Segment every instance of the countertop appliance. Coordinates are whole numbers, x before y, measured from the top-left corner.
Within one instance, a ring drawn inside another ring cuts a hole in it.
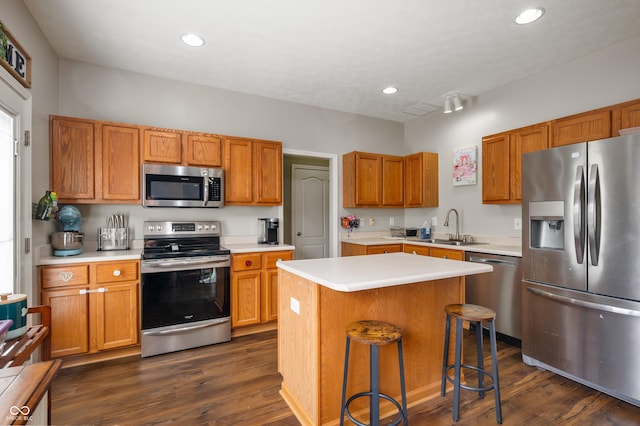
[[[524,363],[550,370],[640,407],[640,365],[638,358],[640,347],[640,206],[640,188],[637,184],[638,162],[640,155],[640,133],[524,154],[522,160],[523,218],[526,224],[523,228],[523,325],[522,351]]]
[[[279,218],[260,218],[258,219],[261,223],[261,231],[257,242],[261,244],[278,245],[278,238]]]
[[[494,272],[467,276],[465,280],[466,303],[481,305],[496,311],[495,327],[499,337],[503,340],[519,347],[522,336],[522,284],[521,259],[517,257],[470,252],[465,252],[465,261],[491,265]]]
[[[144,207],[186,207],[219,208],[224,206],[224,171],[220,168],[204,168],[189,166],[166,165],[156,164],[142,164],[142,203]]]
[[[144,245],[141,264],[141,352],[144,357],[222,342],[230,341],[230,250],[220,246],[220,221],[173,222],[144,221]]]
[[[51,234],[51,244],[54,249],[53,256],[68,256],[83,254],[83,242],[84,234],[80,232],[83,221],[81,213],[75,206],[69,205],[64,205],[56,214],[56,225],[59,231]]]

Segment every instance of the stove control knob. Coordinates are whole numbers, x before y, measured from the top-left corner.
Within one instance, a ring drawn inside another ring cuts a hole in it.
[[[204,227],[205,231],[208,231],[209,229],[209,225],[205,225]]]
[[[154,225],[149,225],[148,228],[149,231],[152,232],[153,232],[155,228]]]
[[[198,224],[197,229],[199,230],[197,231],[202,231],[203,227],[202,224]]]

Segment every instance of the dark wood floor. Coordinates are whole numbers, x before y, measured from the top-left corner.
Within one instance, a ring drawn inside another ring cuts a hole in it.
[[[228,343],[142,359],[137,357],[63,369],[52,384],[52,424],[57,425],[153,425],[167,424],[192,425],[295,425],[299,424],[278,393],[281,379],[277,371],[275,331],[236,338]],[[640,425],[640,408],[633,406],[551,373],[524,365],[518,348],[499,342],[499,363],[504,425]],[[484,400],[479,400],[474,392],[462,392],[459,425],[496,425],[493,394],[489,393]],[[409,420],[412,425],[451,425],[452,396],[450,391],[445,397],[439,397],[409,409]]]

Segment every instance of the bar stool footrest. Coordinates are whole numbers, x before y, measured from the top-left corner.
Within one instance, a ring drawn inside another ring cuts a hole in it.
[[[367,391],[354,394],[346,401],[344,409],[345,409],[345,413],[351,422],[358,426],[369,426],[368,424],[362,423],[353,417],[349,410],[349,405],[356,399],[362,397],[372,397],[373,395],[371,391]],[[390,402],[395,406],[398,411],[398,418],[389,426],[396,426],[403,422],[407,425],[407,419],[405,418],[405,414],[400,403],[390,396],[379,392],[378,396]]]
[[[483,392],[492,390],[495,388],[493,374],[484,369],[478,367],[473,365],[461,364],[460,367],[474,370],[482,373],[485,377],[491,379],[491,384],[483,387],[476,387],[460,383],[460,387],[467,390],[478,392]],[[455,385],[455,378],[448,375],[445,376],[446,380]],[[455,365],[447,365],[447,374],[449,370],[456,368]]]

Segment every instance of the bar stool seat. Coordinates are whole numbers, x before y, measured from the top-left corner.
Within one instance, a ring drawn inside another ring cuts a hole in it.
[[[408,426],[408,413],[406,403],[406,397],[402,348],[402,333],[399,327],[387,322],[371,320],[363,320],[350,323],[346,328],[346,345],[341,407],[340,426],[344,425],[345,413],[350,421],[359,426],[368,426],[354,418],[349,410],[349,406],[355,399],[366,396],[370,397],[370,413],[369,420],[371,426],[380,424],[380,398],[386,399],[396,406],[399,414],[392,424],[397,426],[401,422]],[[345,401],[346,397],[350,344],[351,340],[370,346],[370,390],[352,395],[349,399]],[[390,344],[397,341],[400,376],[402,406],[392,397],[380,392],[379,383],[379,365],[378,350],[379,346]]]
[[[493,390],[495,398],[496,420],[501,425],[502,419],[498,373],[497,358],[497,349],[495,329],[495,321],[496,313],[492,310],[485,307],[471,304],[454,304],[445,306],[446,324],[442,370],[441,395],[446,396],[446,380],[454,384],[454,395],[453,420],[457,423],[459,416],[459,410],[460,388],[472,391],[478,392],[480,399],[484,398],[485,391]],[[462,323],[466,320],[476,325],[477,366],[461,363],[462,341]],[[482,351],[483,343],[483,324],[488,324],[490,338],[492,361],[492,371],[485,369]],[[461,383],[461,368],[476,370],[478,374],[478,386],[472,386]],[[452,317],[456,319],[456,338],[454,360],[454,364],[448,364],[450,334]],[[485,376],[491,378],[491,383],[486,386],[484,380]],[[455,374],[450,378],[449,373],[452,368]]]

